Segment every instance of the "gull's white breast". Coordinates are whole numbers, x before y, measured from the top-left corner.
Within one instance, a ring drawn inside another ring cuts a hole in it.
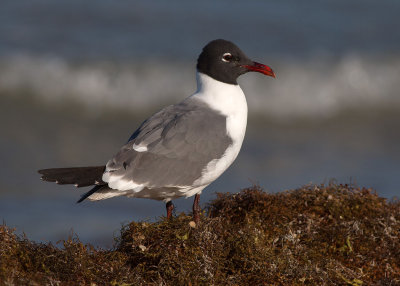
[[[226,116],[226,131],[228,136],[230,136],[233,142],[227,149],[221,158],[215,159],[210,162],[203,171],[202,176],[194,182],[193,186],[206,186],[216,179],[231,165],[238,155],[244,139],[247,123],[247,116],[248,110],[245,96],[239,85],[234,85],[221,82],[201,73],[197,73],[198,91],[191,96],[197,98],[208,104],[211,108]]]

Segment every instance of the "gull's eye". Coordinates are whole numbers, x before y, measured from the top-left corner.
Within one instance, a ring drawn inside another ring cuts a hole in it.
[[[226,62],[230,62],[233,58],[233,56],[229,53],[224,53],[222,59],[222,61]]]

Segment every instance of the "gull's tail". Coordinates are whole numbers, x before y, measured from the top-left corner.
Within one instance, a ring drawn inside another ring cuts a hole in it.
[[[41,179],[45,181],[54,182],[58,184],[73,184],[77,187],[84,187],[94,185],[102,185],[106,184],[102,180],[102,176],[105,170],[105,166],[95,166],[93,167],[82,167],[62,168],[58,168],[44,169],[37,171],[42,175]]]
[[[58,184],[73,184],[77,187],[94,186],[90,191],[82,195],[78,202],[79,203],[90,196],[98,191],[103,191],[109,189],[107,184],[102,180],[102,176],[105,170],[105,166],[95,166],[93,167],[82,167],[62,168],[58,168],[44,169],[37,171],[42,175],[41,179],[45,181],[54,182]]]

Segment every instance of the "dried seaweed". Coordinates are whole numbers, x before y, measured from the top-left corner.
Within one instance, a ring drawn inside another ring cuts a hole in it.
[[[0,226],[0,284],[23,285],[237,285],[400,285],[400,203],[396,201],[388,202],[371,190],[347,185],[306,186],[299,189],[275,194],[264,192],[258,187],[248,188],[236,194],[219,194],[217,199],[209,204],[201,218],[200,225],[194,225],[189,214],[181,213],[169,221],[163,218],[154,223],[142,222],[133,222],[123,227],[113,249],[105,250],[82,244],[76,236],[64,241],[62,247],[32,242],[25,237],[19,237],[5,225]]]

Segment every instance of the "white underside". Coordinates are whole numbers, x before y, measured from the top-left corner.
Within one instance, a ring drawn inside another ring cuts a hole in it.
[[[231,138],[233,142],[226,150],[221,158],[213,160],[204,168],[200,177],[191,186],[165,186],[166,188],[154,190],[148,188],[143,184],[137,184],[131,180],[127,181],[114,176],[110,176],[111,173],[107,169],[103,175],[103,181],[108,183],[109,187],[114,190],[103,192],[96,192],[89,197],[89,200],[100,200],[118,196],[122,196],[146,198],[168,201],[184,196],[189,197],[196,194],[200,194],[202,190],[221,175],[233,162],[236,158],[240,150],[244,138],[247,122],[247,104],[245,96],[241,88],[237,85],[227,84],[216,80],[202,73],[197,73],[197,82],[198,88],[196,92],[187,99],[194,98],[198,99],[206,103],[213,109],[219,112],[227,117],[226,124],[227,133]],[[146,152],[148,147],[135,144],[134,149],[138,152]],[[173,187],[174,190],[168,188]]]
[[[201,192],[206,186],[202,186],[197,188],[189,187],[183,187],[178,189],[174,191],[170,191],[167,189],[162,189],[162,191],[153,189],[146,188],[141,191],[129,190],[125,191],[117,190],[110,190],[102,192],[103,191],[97,192],[88,197],[89,200],[94,201],[108,199],[113,197],[122,196],[140,198],[147,198],[155,200],[162,200],[166,202],[182,197],[190,197],[196,194],[200,194]]]

